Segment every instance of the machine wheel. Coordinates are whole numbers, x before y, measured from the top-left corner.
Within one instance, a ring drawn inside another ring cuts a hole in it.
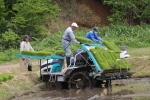
[[[53,90],[58,89],[62,89],[62,83],[60,82],[47,82],[46,84],[46,88],[49,89]]]
[[[74,73],[70,78],[68,82],[69,86],[67,86],[71,89],[83,89],[87,87],[91,87],[91,81],[88,75],[84,72],[76,72],[78,73]]]

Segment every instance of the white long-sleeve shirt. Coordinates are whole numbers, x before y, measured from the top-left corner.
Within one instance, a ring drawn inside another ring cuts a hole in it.
[[[29,42],[23,41],[20,43],[20,51],[25,50],[34,51],[34,50],[30,44]]]

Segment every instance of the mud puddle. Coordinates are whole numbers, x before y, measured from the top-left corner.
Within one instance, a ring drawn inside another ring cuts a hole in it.
[[[150,78],[135,78],[133,79],[115,80],[112,81],[112,86],[110,87],[95,88],[89,89],[84,89],[80,90],[74,89],[69,89],[55,90],[51,90],[41,91],[36,93],[28,94],[30,95],[25,95],[21,97],[17,97],[10,100],[150,100]]]

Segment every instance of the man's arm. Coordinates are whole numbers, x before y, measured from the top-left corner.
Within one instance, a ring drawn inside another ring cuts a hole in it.
[[[73,32],[70,32],[69,35],[71,39],[71,42],[72,40],[75,44],[79,44],[81,43],[76,40],[74,35]]]
[[[94,42],[98,42],[98,40],[94,37],[94,33],[90,32],[89,35],[92,41]]]
[[[24,48],[24,43],[22,41],[20,44],[20,53]]]
[[[103,41],[99,36],[98,38],[97,34],[95,34],[97,40],[102,42]]]
[[[29,45],[30,51],[34,51],[34,50],[30,44],[29,42]]]

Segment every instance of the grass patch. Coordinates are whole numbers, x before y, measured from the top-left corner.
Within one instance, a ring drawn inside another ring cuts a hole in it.
[[[150,71],[149,64],[150,66],[149,60],[150,62],[150,56],[139,56],[137,57],[132,57],[127,59],[127,60],[131,67],[131,71],[130,69],[131,72],[135,72],[133,75],[133,77],[144,76],[150,76]]]
[[[132,56],[141,56],[145,55],[146,56],[150,56],[150,51],[149,53],[150,47],[140,48],[133,48],[129,47],[127,50],[128,53]]]
[[[13,68],[4,70],[0,72],[0,74],[8,73],[9,74],[13,74],[14,76],[14,78],[10,80],[3,82],[2,83],[1,85],[0,83],[0,100],[6,99],[16,95],[16,96],[20,96],[31,91],[38,91],[40,89],[40,85],[41,85],[45,84],[39,80],[37,73],[39,73],[39,66],[35,66],[34,65],[33,70],[32,72],[20,72],[20,68]]]

